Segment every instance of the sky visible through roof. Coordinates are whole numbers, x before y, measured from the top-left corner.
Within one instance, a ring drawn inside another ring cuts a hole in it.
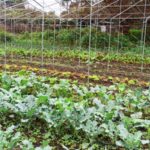
[[[54,13],[58,16],[60,16],[61,12],[65,10],[65,8],[61,6],[60,7],[60,3],[59,5],[60,0],[36,0],[34,1],[34,0],[29,0],[27,1],[31,4],[26,6],[26,7],[35,8],[41,10],[43,10],[43,8],[40,6],[35,2],[36,1],[40,4],[41,5],[43,5],[43,1],[44,1],[44,7],[44,11],[49,12],[56,12]]]

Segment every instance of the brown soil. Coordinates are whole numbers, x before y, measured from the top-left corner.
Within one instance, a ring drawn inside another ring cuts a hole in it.
[[[49,70],[56,70],[59,72],[71,72],[75,76],[72,78],[77,80],[81,75],[78,76],[78,74],[82,74],[85,76],[89,75],[88,74],[88,65],[84,62],[82,61],[79,66],[79,62],[77,59],[73,59],[59,58],[55,59],[55,61],[54,65],[52,59],[48,58],[44,58],[44,62],[43,65],[42,65],[40,57],[33,57],[32,62],[31,62],[29,57],[25,59],[25,58],[16,57],[16,55],[12,60],[9,56],[7,59],[7,64],[13,65],[12,64],[22,67],[20,66],[30,66],[33,68],[43,68]],[[110,70],[107,70],[108,62],[97,62],[90,65],[90,75],[104,76],[109,77],[107,76],[118,77],[122,79],[124,78],[133,79],[137,79],[138,81],[145,82],[149,82],[150,80],[150,64],[144,66],[143,72],[141,72],[141,64],[132,64],[117,62],[110,62],[109,69]],[[0,63],[3,64],[4,64],[4,58],[0,58]],[[86,80],[87,81],[86,79],[82,79],[82,80]],[[106,83],[104,84],[107,84],[107,80]],[[12,70],[14,70],[13,67]],[[17,70],[19,69],[14,69]]]

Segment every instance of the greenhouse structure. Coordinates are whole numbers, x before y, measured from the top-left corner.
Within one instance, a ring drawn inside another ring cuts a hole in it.
[[[150,150],[150,0],[0,0],[0,104],[0,150],[103,150]]]

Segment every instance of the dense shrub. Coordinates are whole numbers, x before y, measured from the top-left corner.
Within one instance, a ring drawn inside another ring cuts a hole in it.
[[[129,31],[129,37],[131,41],[135,42],[139,42],[141,39],[142,31],[138,29],[132,29],[130,30]]]
[[[6,42],[11,42],[13,39],[14,38],[12,34],[7,32],[6,33],[2,31],[0,31],[0,40],[1,42],[5,42],[6,39]]]
[[[21,34],[20,37],[22,39],[29,39],[31,36],[29,32],[25,32]]]
[[[129,36],[124,34],[120,34],[119,37],[119,42],[118,42],[118,36],[117,39],[117,43],[120,43],[119,44],[119,47],[126,47],[130,48],[134,47],[134,45],[132,41],[130,40]]]
[[[111,37],[109,33],[100,32],[102,31],[98,28],[97,29],[93,27],[92,29],[91,40],[91,46],[92,48],[103,49],[109,46],[109,42],[111,42],[111,47],[114,49],[116,49],[116,47],[122,48],[126,48],[130,49],[131,48],[136,47],[136,45],[140,43],[142,31],[137,29],[131,29],[129,32],[129,34],[121,34],[120,32],[118,37],[118,33],[112,33]],[[87,27],[80,29],[78,28],[64,29],[56,29],[55,34],[55,44],[58,46],[63,46],[73,48],[79,46],[81,43],[81,47],[84,48],[88,48],[89,44],[89,32],[90,32],[88,27]],[[53,45],[54,43],[54,30],[50,29],[45,31],[44,32],[44,40],[47,41],[46,43]],[[35,43],[39,43],[41,42],[42,34],[41,32],[33,32],[32,35],[32,39]],[[31,38],[31,33],[29,32],[24,32],[18,36],[20,40],[30,40]],[[0,32],[0,41],[5,41],[5,34],[2,32]],[[11,41],[13,39],[12,35],[7,33],[6,38],[7,41]],[[149,35],[150,31],[147,30],[146,43],[148,44],[150,40],[150,36]],[[81,36],[80,38],[80,34],[81,32]]]
[[[54,38],[54,31],[52,30],[48,30],[44,32],[44,38],[45,40],[49,40]]]
[[[67,45],[68,44],[69,45],[74,44],[76,38],[76,34],[75,34],[74,30],[68,29],[61,29],[63,30],[59,30],[57,37],[57,39],[59,43]]]

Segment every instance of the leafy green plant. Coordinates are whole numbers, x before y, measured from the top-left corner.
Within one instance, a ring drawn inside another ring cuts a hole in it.
[[[129,37],[131,41],[136,42],[140,42],[141,39],[142,31],[138,29],[132,29],[130,30],[129,31]]]
[[[10,33],[6,32],[6,33],[2,31],[0,31],[0,41],[2,42],[6,42],[4,41],[9,42],[13,41],[14,36]]]
[[[37,149],[51,149],[59,147],[64,148],[81,148],[85,149],[92,148],[98,149],[106,147],[111,148],[139,149],[144,147],[148,148],[149,140],[149,130],[150,122],[149,118],[145,118],[150,105],[149,99],[150,95],[149,89],[130,89],[126,84],[115,84],[111,86],[95,86],[87,87],[74,82],[74,84],[67,80],[45,77],[39,77],[32,73],[27,73],[23,71],[13,75],[7,74],[1,74],[0,77],[0,115],[2,116],[0,119],[0,135],[1,143],[0,145],[2,149],[16,148]]]

